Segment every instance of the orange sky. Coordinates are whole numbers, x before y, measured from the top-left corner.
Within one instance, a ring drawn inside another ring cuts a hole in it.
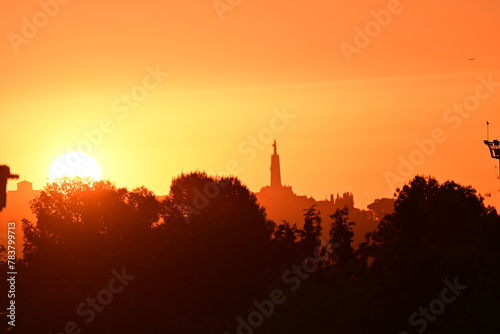
[[[275,134],[281,159],[283,182],[293,186],[295,192],[323,199],[327,194],[348,191],[354,192],[357,206],[364,207],[376,198],[391,196],[393,192],[386,179],[386,171],[398,174],[399,156],[408,159],[417,147],[414,141],[430,138],[434,129],[441,128],[444,139],[414,170],[414,174],[430,174],[443,181],[449,179],[472,185],[481,192],[494,192],[489,202],[500,204],[500,185],[495,175],[495,165],[482,141],[486,135],[484,122],[489,119],[491,137],[500,136],[500,84],[487,87],[477,78],[489,78],[500,83],[500,3],[491,0],[429,1],[357,1],[242,1],[220,17],[211,1],[84,1],[27,0],[0,5],[0,74],[0,139],[0,161],[40,189],[45,183],[50,165],[56,158],[86,139],[84,132],[98,128],[103,121],[108,131],[92,149],[91,155],[100,163],[103,177],[113,179],[120,187],[144,185],[159,194],[167,194],[172,176],[200,168],[210,173],[227,171],[227,163],[237,161],[242,170],[237,174],[254,192],[269,183],[270,145],[250,156],[246,142],[269,127],[277,110],[296,115]],[[370,33],[373,37],[347,59],[340,48],[341,42],[355,46],[356,28],[375,27],[373,12],[394,9],[389,23]],[[120,101],[123,94],[131,94],[156,67],[169,74],[157,82],[147,77],[147,96],[132,109]],[[478,89],[482,97],[480,103],[462,117],[447,111],[453,105],[472,101]],[[42,13],[41,4],[54,11],[52,18]],[[39,25],[33,32],[26,24],[35,20]],[[15,189],[15,182],[10,182],[9,189]]]

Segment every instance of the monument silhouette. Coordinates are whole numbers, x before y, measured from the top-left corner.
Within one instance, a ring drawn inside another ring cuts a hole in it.
[[[273,144],[274,152],[271,158],[271,168],[270,166],[271,174],[271,187],[273,188],[277,188],[282,187],[281,182],[280,160],[279,156],[277,153],[277,145],[275,140]]]
[[[316,205],[321,214],[323,225],[323,238],[327,238],[331,220],[330,215],[334,214],[336,209],[340,209],[347,205],[349,210],[350,218],[358,223],[353,229],[355,234],[354,241],[354,246],[364,241],[364,235],[375,228],[378,222],[375,218],[373,212],[369,210],[362,210],[354,207],[354,196],[351,192],[337,193],[336,196],[330,194],[329,199],[321,200],[317,200],[312,197],[295,194],[291,186],[282,184],[280,158],[277,147],[276,140],[273,144],[273,154],[271,155],[270,178],[270,185],[262,187],[259,192],[255,194],[260,204],[265,207],[269,218],[277,223],[286,221],[292,225],[296,224],[299,229],[303,228],[304,220],[304,210]]]

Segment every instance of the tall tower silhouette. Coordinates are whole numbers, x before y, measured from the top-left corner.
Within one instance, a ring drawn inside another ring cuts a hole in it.
[[[274,150],[274,152],[271,158],[271,168],[270,166],[271,172],[271,187],[275,188],[278,187],[282,187],[281,180],[280,163],[280,159],[278,154],[277,153],[277,146],[276,141],[275,140],[273,144]]]

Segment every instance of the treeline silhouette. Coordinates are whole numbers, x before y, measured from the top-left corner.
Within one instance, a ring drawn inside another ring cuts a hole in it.
[[[495,209],[485,205],[474,189],[451,182],[440,183],[433,178],[418,176],[397,192],[393,212],[384,216],[387,204],[380,201],[374,203],[381,220],[377,229],[366,236],[366,241],[357,250],[352,247],[353,233],[348,207],[331,212],[330,221],[322,221],[316,207],[304,208],[304,228],[300,229],[286,222],[270,221],[252,193],[235,177],[211,177],[200,171],[182,175],[172,181],[170,194],[161,200],[144,187],[132,190],[117,187],[109,181],[65,180],[47,185],[31,205],[38,221],[23,221],[25,237],[24,258],[17,263],[16,301],[16,332],[23,333],[274,333],[498,333],[500,308],[500,219]],[[197,203],[199,192],[208,189],[208,202]],[[5,258],[2,262],[1,280],[5,283],[7,270]],[[329,230],[326,244],[320,240],[324,230]],[[2,297],[2,311],[8,307]]]

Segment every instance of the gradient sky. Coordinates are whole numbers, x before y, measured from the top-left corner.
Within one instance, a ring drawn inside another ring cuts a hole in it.
[[[297,115],[280,131],[275,133],[281,160],[283,182],[293,186],[296,193],[323,199],[327,194],[347,191],[354,192],[357,207],[364,207],[376,198],[392,196],[394,190],[386,179],[386,172],[397,174],[401,155],[407,159],[417,148],[415,141],[430,138],[434,129],[441,128],[446,137],[412,174],[433,175],[441,181],[452,179],[493,195],[487,203],[500,204],[500,184],[496,177],[496,161],[491,159],[482,140],[486,139],[485,120],[490,121],[490,137],[500,137],[500,85],[466,118],[449,115],[447,109],[475,94],[481,76],[500,83],[500,2],[488,0],[401,1],[398,13],[347,61],[340,47],[341,42],[355,45],[356,27],[363,29],[374,18],[371,12],[386,9],[392,1],[283,1],[243,1],[220,18],[211,1],[122,1],[72,0],[59,7],[58,11],[44,23],[40,4],[54,2],[27,0],[2,4],[0,11],[0,135],[0,161],[39,188],[45,184],[51,162],[86,139],[83,132],[97,128],[103,120],[110,119],[113,127],[91,151],[104,176],[127,188],[144,185],[158,194],[167,194],[171,179],[181,173],[200,169],[212,173],[226,172],[228,162],[237,161],[242,168],[237,176],[255,192],[268,183],[271,145],[257,151],[254,159],[241,152],[247,140],[270,125],[277,109]],[[142,83],[149,70],[158,67],[169,75],[122,120],[113,103]],[[41,27],[22,43],[13,48],[12,35],[22,36],[26,19],[32,23],[34,15]],[[9,189],[15,188],[15,182],[9,182]]]

